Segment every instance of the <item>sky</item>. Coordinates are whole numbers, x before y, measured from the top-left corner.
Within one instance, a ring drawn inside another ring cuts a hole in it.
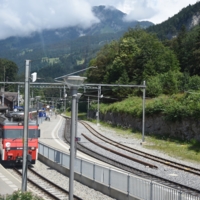
[[[93,14],[91,10],[92,6],[104,5],[107,6],[113,6],[118,9],[127,14],[126,18],[124,20],[130,21],[135,20],[141,21],[146,20],[153,22],[155,24],[161,23],[176,14],[180,11],[186,6],[195,4],[198,0],[100,0],[102,1],[94,0],[0,0],[0,39],[5,39],[12,36],[30,36],[33,32],[37,31],[41,31],[45,29],[50,29],[67,27],[74,26],[79,26],[83,28],[89,28],[92,24],[100,22]]]

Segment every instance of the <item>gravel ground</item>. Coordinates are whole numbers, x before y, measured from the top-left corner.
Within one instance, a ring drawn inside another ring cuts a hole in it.
[[[134,148],[136,148],[144,152],[150,153],[157,156],[163,157],[166,159],[172,160],[176,162],[180,163],[197,168],[199,168],[199,164],[194,162],[194,163],[189,162],[172,157],[168,156],[168,155],[163,153],[156,150],[149,149],[145,148],[145,142],[144,145],[141,144],[142,138],[140,139],[135,138],[134,135],[127,135],[125,136],[113,130],[106,127],[94,125],[96,124],[90,122],[86,122],[89,124],[100,133],[105,136],[115,141],[131,147]]]
[[[192,187],[196,189],[200,190],[200,181],[199,176],[194,175],[183,171],[172,168],[162,164],[154,163],[154,161],[150,161],[147,159],[143,158],[143,162],[144,161],[148,163],[154,164],[159,167],[157,168],[159,169],[152,169],[133,161],[131,161],[123,157],[121,157],[113,153],[107,151],[99,147],[98,147],[90,142],[82,136],[80,135],[81,139],[81,143],[89,148],[110,158],[117,160],[121,159],[121,162],[139,169],[164,178],[172,181]],[[103,135],[118,142],[122,143],[126,145],[137,149],[145,152],[150,153],[163,158],[176,161],[176,162],[181,163],[198,168],[200,166],[194,163],[190,163],[170,157],[158,151],[147,149],[142,145],[141,144],[141,140],[139,140],[133,137],[133,135],[125,136],[121,135],[110,129],[106,128],[102,126],[97,126],[92,123],[89,123],[90,125]],[[132,154],[116,148],[102,141],[95,137],[91,134],[87,132],[87,134],[86,135],[97,142],[98,142],[104,146],[108,147],[130,156],[133,156]],[[84,126],[81,124],[79,124],[79,129],[84,130]],[[134,158],[139,159],[141,159],[141,157],[134,155]]]
[[[142,145],[141,144],[141,140],[136,139],[132,135],[128,136],[121,135],[113,130],[106,128],[102,126],[96,126],[95,124],[88,122],[90,125],[102,134],[114,140],[122,143],[128,146],[136,148],[145,152],[147,152],[162,157],[186,164],[187,165],[191,165],[196,168],[200,167],[197,164],[193,163],[188,163],[184,161],[173,158],[170,157],[158,151],[147,149]],[[41,174],[44,175],[62,187],[68,190],[69,188],[69,181],[68,177],[65,176],[55,170],[52,169],[42,163],[38,161],[37,161],[35,166],[34,167],[38,172],[39,170]],[[114,199],[103,194],[76,181],[74,181],[74,194],[84,199],[85,200],[109,200]],[[196,177],[190,178],[184,175],[180,176],[174,176],[172,175],[177,173],[175,171],[173,172],[168,172],[168,175],[172,174],[171,178],[176,180],[177,178],[183,182],[187,182],[190,186],[198,186],[200,189],[200,181]],[[89,143],[85,141],[84,142],[83,136],[82,138],[81,133],[85,133],[87,132],[83,125],[82,126],[79,122],[78,127],[78,137],[81,137],[81,142],[85,143]],[[169,169],[165,168],[162,172],[158,172],[162,175],[163,171],[167,171]],[[91,144],[91,148],[93,149],[94,148]],[[155,168],[154,170],[150,169],[148,169],[149,170],[155,171]],[[61,133],[63,129],[63,125],[62,128]],[[144,167],[146,171],[147,168]]]
[[[38,171],[44,176],[58,185],[62,187],[67,190],[69,190],[69,179],[68,177],[63,175],[55,170],[51,168],[39,161],[38,160],[34,166],[34,170]],[[85,200],[112,200],[114,199],[110,197],[105,195],[104,194],[97,191],[82,184],[76,181],[74,181],[74,194]]]
[[[34,170],[39,171],[41,175],[45,176],[45,177],[62,187],[67,190],[69,190],[69,179],[67,176],[63,175],[55,170],[44,164],[38,160],[34,166]],[[74,194],[83,199],[84,200],[114,200],[114,198],[112,198],[104,194],[86,186],[76,181],[74,181]],[[62,138],[62,135],[65,128],[65,123],[64,120],[59,130],[59,137]]]

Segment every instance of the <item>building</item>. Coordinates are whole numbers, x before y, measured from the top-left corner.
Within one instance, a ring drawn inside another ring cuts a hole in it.
[[[5,110],[13,110],[14,105],[17,105],[18,99],[18,93],[16,92],[0,92],[0,112],[3,113],[7,111]]]

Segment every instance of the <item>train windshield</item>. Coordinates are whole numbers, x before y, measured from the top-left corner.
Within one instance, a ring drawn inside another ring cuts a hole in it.
[[[13,138],[11,139],[23,138],[23,134],[24,130],[22,129],[16,129],[18,130],[14,129],[8,129],[4,130],[3,138]],[[38,138],[38,130],[36,129],[29,129],[28,134],[28,138]]]

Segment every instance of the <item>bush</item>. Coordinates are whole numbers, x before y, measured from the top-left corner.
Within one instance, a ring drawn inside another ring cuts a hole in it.
[[[200,77],[196,75],[194,76],[193,76],[189,78],[188,89],[195,90],[199,90],[200,88]]]
[[[23,193],[19,190],[17,191],[16,191],[11,195],[0,195],[0,200],[43,200],[43,198],[33,195],[31,192],[23,192]]]
[[[156,97],[162,94],[162,85],[159,77],[157,76],[153,76],[155,77],[150,77],[148,80],[146,86],[147,84],[146,92],[146,96],[151,97]]]

